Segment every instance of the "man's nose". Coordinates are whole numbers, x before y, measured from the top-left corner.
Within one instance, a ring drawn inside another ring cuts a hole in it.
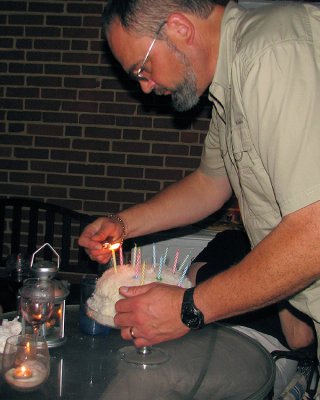
[[[140,81],[140,86],[142,91],[147,94],[151,93],[154,89],[156,85],[153,81],[149,79],[150,80],[144,81]]]

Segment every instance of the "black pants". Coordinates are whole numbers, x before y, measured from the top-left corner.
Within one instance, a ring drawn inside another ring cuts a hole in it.
[[[250,242],[245,232],[241,230],[227,230],[217,234],[216,236],[199,255],[195,258],[194,262],[207,262],[197,273],[196,282],[199,283],[227,269],[241,260],[250,252]],[[270,335],[277,338],[284,346],[289,347],[282,332],[279,318],[277,305],[272,305],[267,307],[251,312],[226,319],[221,322],[245,326]]]

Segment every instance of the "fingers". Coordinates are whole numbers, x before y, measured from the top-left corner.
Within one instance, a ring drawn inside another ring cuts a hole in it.
[[[87,253],[92,260],[96,261],[100,264],[107,264],[111,257],[111,254],[100,255],[100,254],[95,256],[95,255]]]
[[[146,299],[145,296],[152,289],[161,284],[155,283],[142,286],[130,287],[122,287],[120,291],[124,293],[126,297],[117,301],[115,305],[116,314],[114,318],[114,322],[116,326],[120,327],[122,337],[126,340],[133,340],[136,345],[142,346],[151,344],[151,339],[154,343],[155,338],[154,338],[156,331],[153,325],[149,323],[149,314],[150,308],[148,305],[144,304]]]
[[[119,292],[124,298],[117,301],[115,305],[116,317],[117,321],[117,325],[121,326],[122,322],[126,322],[126,325],[134,321],[130,321],[129,318],[134,315],[134,311],[139,308],[139,300],[138,296],[146,293],[158,284],[156,283],[152,283],[145,285],[141,286],[125,287],[120,287]]]
[[[102,241],[105,236],[101,228],[102,224],[102,219],[100,218],[88,225],[87,225],[80,236],[78,241],[79,245],[89,250],[101,250],[102,246],[100,242]]]
[[[181,321],[180,314],[181,305],[184,289],[174,286],[156,282],[145,286],[127,287],[121,287],[121,293],[126,297],[119,300],[115,305],[116,313],[114,320],[116,326],[120,328],[122,337],[126,340],[133,340],[136,347],[156,344],[164,341],[171,340],[186,334],[189,330]]]
[[[78,241],[79,245],[83,247],[90,258],[102,264],[108,262],[111,256],[111,251],[107,248],[103,248],[102,244],[106,239],[110,240],[115,241],[121,238],[122,233],[121,228],[116,223],[109,219],[104,217],[100,217],[86,227],[83,231]]]
[[[137,339],[137,338],[134,334],[133,327],[132,325],[129,329],[129,331],[130,335],[133,340]]]
[[[125,340],[132,341],[137,348],[144,346],[151,346],[160,343],[164,341],[164,337],[162,335],[158,336],[153,335],[148,338],[148,337],[144,336],[142,332],[135,326],[131,326],[129,327],[125,327],[121,328],[121,337]]]
[[[139,286],[127,287],[124,286],[119,288],[119,292],[123,297],[128,298],[144,294],[148,292],[151,288],[157,285],[156,281],[155,283],[151,283],[146,285]]]
[[[86,252],[90,259],[96,261],[101,264],[108,262],[111,256],[111,254],[109,250],[103,249],[103,248],[100,243],[98,243],[92,248],[90,244],[89,243],[88,247],[84,247],[85,252]]]
[[[103,246],[98,242],[94,242],[91,240],[87,247],[84,248],[85,251],[91,259],[96,261],[100,263],[101,264],[108,262],[111,256],[111,254],[110,250],[103,248]]]
[[[91,249],[96,245],[106,240],[106,238],[110,238],[114,241],[122,237],[122,231],[120,226],[113,221],[109,219],[104,217],[100,217],[93,222],[86,226],[81,235],[79,239],[79,244],[84,247]]]
[[[133,342],[136,347],[149,346],[153,343],[152,342],[145,338],[141,336],[139,335],[141,335],[138,329],[133,326],[129,327],[125,327],[121,329],[121,337],[125,340],[129,340],[133,341]]]

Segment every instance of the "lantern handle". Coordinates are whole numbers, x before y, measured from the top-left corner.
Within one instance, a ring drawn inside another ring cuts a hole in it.
[[[35,255],[40,251],[46,246],[49,246],[53,252],[57,257],[58,262],[57,263],[57,269],[59,270],[60,257],[59,255],[49,243],[45,243],[32,254],[32,256],[30,264],[30,268],[32,268]]]

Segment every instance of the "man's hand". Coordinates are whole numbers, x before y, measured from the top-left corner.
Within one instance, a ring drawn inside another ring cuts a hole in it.
[[[182,336],[190,330],[181,322],[180,315],[184,289],[179,287],[158,283],[152,283],[147,285],[134,287],[124,287],[120,288],[120,294],[126,298],[118,301],[115,306],[116,310],[116,315],[114,319],[115,325],[121,328],[121,337],[127,340],[132,340],[133,338],[130,332],[130,328],[135,337],[134,344],[138,347],[150,345],[174,339]]]
[[[84,247],[87,253],[91,259],[103,264],[109,261],[111,254],[110,250],[107,248],[103,248],[102,242],[106,241],[116,241],[122,238],[123,230],[121,226],[116,221],[106,217],[100,217],[90,224],[86,226],[81,235],[78,242],[80,246]]]

